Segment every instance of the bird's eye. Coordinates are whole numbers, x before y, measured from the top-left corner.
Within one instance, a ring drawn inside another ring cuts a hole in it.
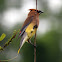
[[[36,10],[35,9],[35,11],[36,11]]]
[[[31,11],[32,11],[32,10],[31,9]]]

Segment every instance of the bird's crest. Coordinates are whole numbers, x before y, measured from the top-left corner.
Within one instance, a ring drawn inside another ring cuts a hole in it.
[[[32,9],[28,9],[31,11],[38,11],[40,10]]]

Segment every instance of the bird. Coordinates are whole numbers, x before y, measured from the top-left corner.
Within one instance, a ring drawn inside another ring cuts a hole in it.
[[[18,51],[18,55],[19,53],[21,48],[25,42],[28,42],[32,44],[33,45],[31,42],[31,39],[35,34],[39,25],[39,15],[44,12],[36,9],[29,9],[30,11],[28,14],[28,15],[23,25],[22,26],[22,27],[19,34],[18,39],[21,37],[20,44]]]

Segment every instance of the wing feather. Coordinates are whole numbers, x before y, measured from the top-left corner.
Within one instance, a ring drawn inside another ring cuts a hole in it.
[[[32,17],[28,17],[25,21],[20,31],[20,33],[17,40],[19,39],[19,37],[23,35],[27,27],[32,21],[34,16],[30,16]]]

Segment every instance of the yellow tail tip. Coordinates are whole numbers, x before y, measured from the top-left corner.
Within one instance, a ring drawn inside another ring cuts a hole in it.
[[[19,47],[18,53],[19,55],[20,49]]]

